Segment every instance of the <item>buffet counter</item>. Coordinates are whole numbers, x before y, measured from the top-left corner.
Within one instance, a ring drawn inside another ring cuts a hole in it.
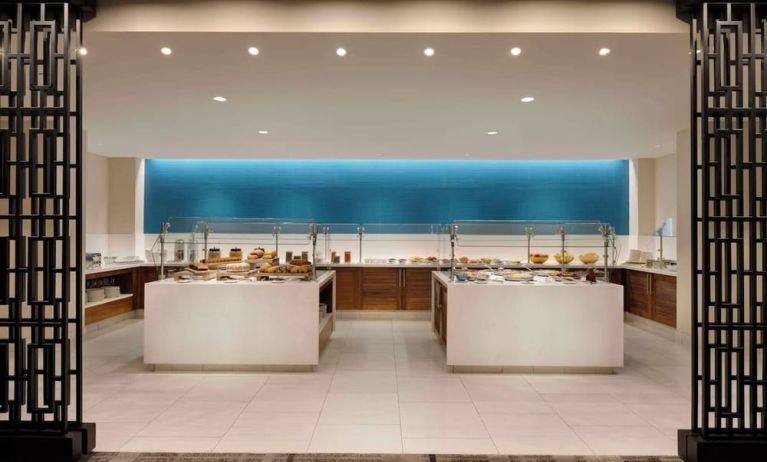
[[[451,282],[448,273],[435,271],[432,275],[432,318],[435,329],[446,349],[447,364],[456,370],[476,368],[491,371],[572,371],[611,372],[613,367],[623,367],[623,286],[604,282],[591,283],[583,281],[555,281],[550,278],[536,278],[529,282]]]
[[[335,303],[335,271],[319,271],[316,280],[247,281],[229,282],[215,280],[179,282],[169,279],[149,283],[145,285],[144,340],[144,362],[168,369],[214,369],[303,368],[310,369],[318,364],[321,344],[327,340],[334,329]]]

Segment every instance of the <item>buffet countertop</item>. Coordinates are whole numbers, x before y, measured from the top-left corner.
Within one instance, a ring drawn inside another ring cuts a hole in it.
[[[263,285],[267,286],[280,285],[304,285],[308,283],[320,284],[321,285],[333,278],[334,271],[326,271],[318,270],[316,280],[287,279],[281,280],[254,280],[248,279],[231,282],[213,279],[209,280],[190,280],[182,283],[175,281],[172,277],[148,283],[158,285],[176,285],[180,284],[213,286],[224,285]]]
[[[418,268],[439,270],[449,268],[449,265],[438,263],[334,263],[317,263],[317,267],[330,269],[341,268],[374,268],[378,267],[397,268]],[[84,274],[89,275],[103,273],[118,270],[124,270],[142,267],[159,267],[159,265],[143,262],[136,263],[107,265],[101,268],[90,269],[86,269]],[[677,274],[676,270],[651,268],[638,264],[620,264],[613,268],[632,270],[675,277]],[[546,265],[529,265],[528,267],[534,269],[548,269],[555,270],[559,269],[560,265],[550,264]],[[486,269],[487,265],[480,265],[461,264],[456,266],[457,269]],[[167,262],[164,266],[176,268],[188,266],[188,262]],[[576,265],[570,264],[567,268],[576,269],[586,269],[586,265]],[[516,265],[514,266],[504,266],[505,269],[525,268],[525,265]]]
[[[537,277],[530,281],[523,282],[519,281],[489,281],[485,282],[469,281],[460,282],[458,281],[450,281],[450,275],[443,271],[434,273],[435,278],[444,284],[467,286],[492,286],[523,287],[527,286],[532,287],[551,287],[560,286],[567,287],[590,286],[596,286],[613,285],[615,284],[597,280],[596,284],[585,281],[567,281],[557,280],[550,278],[543,278]]]

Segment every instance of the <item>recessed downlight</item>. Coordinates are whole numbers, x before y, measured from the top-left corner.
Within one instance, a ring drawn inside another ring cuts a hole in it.
[[[219,102],[226,102],[227,100],[227,98],[222,96],[214,96],[213,99],[214,101]]]
[[[269,131],[267,130],[258,130],[258,134],[261,135],[265,135],[269,134]]]
[[[248,53],[253,56],[254,56],[258,55],[260,51],[259,50],[257,47],[249,47],[248,49]]]
[[[434,56],[435,52],[434,48],[428,47],[424,49],[423,52],[425,56],[430,57]]]
[[[162,54],[167,56],[172,54],[172,49],[168,47],[163,47],[162,46],[161,51]]]
[[[610,54],[612,49],[604,47],[602,48],[600,48],[598,52],[600,56],[606,56]]]
[[[486,134],[489,135],[494,136],[492,135],[497,135],[498,133],[498,131],[493,130],[491,131],[487,131]]]
[[[535,98],[531,96],[526,96],[522,98],[521,97],[521,102],[525,103],[529,103],[535,101]]]
[[[510,54],[513,56],[517,56],[521,55],[522,51],[522,49],[518,47],[513,47],[512,49],[511,47]]]
[[[340,47],[336,49],[336,54],[341,57],[343,57],[347,55],[347,50],[344,48]]]
[[[78,50],[78,54],[82,56],[84,56],[88,54],[88,52],[87,48],[83,47],[80,47]]]

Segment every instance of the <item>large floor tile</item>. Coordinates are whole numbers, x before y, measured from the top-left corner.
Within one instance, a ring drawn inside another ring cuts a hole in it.
[[[397,393],[397,379],[395,374],[391,372],[371,371],[350,372],[338,372],[333,376],[333,380],[330,389],[330,393]]]
[[[402,402],[400,406],[402,433],[404,438],[485,438],[489,436],[480,417],[472,403],[416,403]]]
[[[398,377],[398,388],[399,398],[401,402],[470,402],[471,399],[459,377],[446,376],[444,377]]]
[[[213,450],[219,442],[219,438],[181,437],[153,437],[136,437],[132,438],[124,445],[119,450],[123,452],[182,452],[186,453],[201,452],[209,452]]]
[[[492,414],[482,414],[482,419],[490,435],[493,439],[502,438],[508,438],[521,435],[530,435],[545,434],[549,435],[558,434],[568,434],[572,431],[560,416],[556,414]]]
[[[310,442],[319,417],[318,413],[297,413],[253,412],[245,412],[239,416],[228,432],[223,436],[215,449],[216,452],[305,452]]]
[[[639,425],[643,425],[647,423],[627,406],[620,403],[589,403],[570,402],[566,403],[552,403],[551,405],[560,416],[571,426],[582,425],[612,425],[616,426]]]
[[[259,391],[254,399],[248,404],[247,411],[282,412],[320,412],[322,408],[327,395],[326,391],[318,390],[311,387],[284,385],[274,385],[267,383]]]
[[[155,419],[180,398],[183,392],[162,392],[144,393],[132,391],[128,392],[122,392],[104,400],[84,411],[85,421],[106,422],[142,422],[147,423]]]
[[[318,425],[308,449],[309,452],[324,453],[402,453],[402,439],[399,425]]]
[[[181,399],[185,401],[241,401],[248,402],[253,399],[258,391],[268,378],[267,376],[251,375],[218,375],[214,376],[205,377],[186,393]]]
[[[491,439],[487,438],[403,438],[403,452],[406,454],[439,454],[476,455],[497,454],[498,452],[495,445]]]
[[[146,424],[134,422],[97,422],[97,438],[95,451],[104,452],[115,452],[120,450],[123,445],[140,431]]]
[[[227,432],[246,406],[246,403],[236,402],[189,401],[178,401],[157,418],[139,432],[138,436],[195,437],[221,437]]]
[[[642,426],[577,426],[573,427],[578,436],[585,441],[595,454],[604,455],[676,455],[677,450],[676,441],[667,437],[650,425]]]
[[[500,454],[543,455],[592,455],[593,451],[572,429],[569,433],[549,434],[529,434],[517,435],[495,438],[493,440]]]
[[[320,425],[333,424],[389,424],[400,425],[398,400],[396,393],[330,393],[327,397],[322,410],[319,421]]]

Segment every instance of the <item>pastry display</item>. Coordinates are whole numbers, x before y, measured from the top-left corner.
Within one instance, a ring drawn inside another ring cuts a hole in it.
[[[242,261],[240,258],[230,257],[209,258],[201,261],[204,263],[211,269],[214,269],[220,266],[225,265],[229,263],[234,263]]]
[[[419,256],[411,256],[408,260],[412,263],[422,263],[424,260],[424,258]]]
[[[425,259],[429,262],[434,263],[438,261],[438,258],[435,256],[430,256]]]
[[[249,253],[248,258],[248,259],[252,260],[259,259],[263,258],[265,251],[264,249],[259,247],[260,248],[256,248]]]
[[[237,258],[241,260],[243,256],[243,251],[239,248],[235,247],[229,250],[229,257],[233,258]]]
[[[567,264],[571,263],[574,259],[573,255],[566,251],[564,253],[564,258],[561,252],[559,252],[555,253],[554,257],[557,262],[561,264],[562,263]]]
[[[238,262],[236,263],[232,263],[226,264],[225,268],[227,272],[246,272],[250,270],[250,266],[248,263],[242,262]]]
[[[285,264],[279,265],[273,265],[267,262],[262,264],[259,269],[259,273],[274,274],[307,274],[311,272],[312,268],[310,263],[294,259],[293,261],[305,263],[301,265],[289,265]]]
[[[464,264],[469,263],[469,258],[465,256],[462,256],[458,258],[459,262]]]
[[[574,272],[568,271],[560,271],[562,272],[557,272],[554,274],[556,277],[567,278],[577,278],[578,274]]]
[[[221,257],[221,252],[219,248],[209,248],[207,255],[207,259],[216,259]]]
[[[208,265],[203,262],[194,262],[190,264],[190,268],[196,271],[208,271],[209,269]]]
[[[548,254],[542,253],[531,253],[530,256],[530,261],[535,264],[543,264],[547,261],[549,257]]]
[[[468,262],[470,264],[479,264],[481,263],[481,259],[477,259],[479,258],[475,259],[469,259]]]
[[[598,254],[594,252],[589,252],[580,255],[579,260],[584,264],[588,265],[593,264],[599,261],[600,258]]]

